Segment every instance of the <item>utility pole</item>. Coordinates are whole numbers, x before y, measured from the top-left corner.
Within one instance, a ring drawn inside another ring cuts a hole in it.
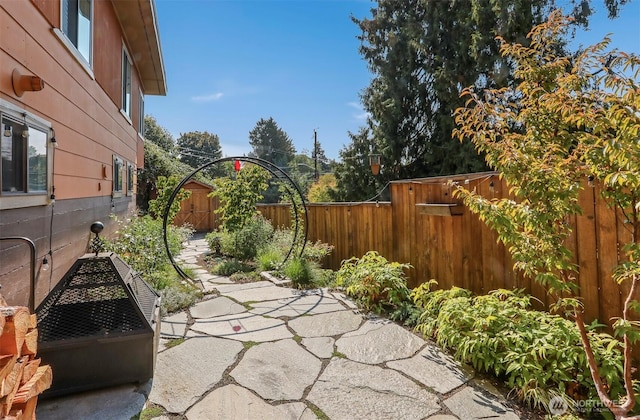
[[[318,165],[318,154],[317,137],[317,133],[315,128],[314,131],[314,147],[313,151],[314,165],[314,177],[316,182],[318,182],[319,178]]]

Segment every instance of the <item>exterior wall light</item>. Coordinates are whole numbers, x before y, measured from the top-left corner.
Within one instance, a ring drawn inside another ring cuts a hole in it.
[[[29,127],[27,123],[27,115],[25,112],[23,115],[24,119],[24,123],[22,131],[22,133],[21,133],[23,138],[26,139],[29,137]]]
[[[375,176],[379,174],[381,165],[381,155],[377,153],[373,153],[369,155],[369,162],[372,174]]]
[[[12,84],[14,92],[18,97],[22,96],[24,92],[31,91],[41,91],[44,87],[44,81],[40,77],[33,75],[23,75],[17,68],[12,71]]]
[[[6,137],[12,137],[12,129],[11,125],[7,124],[5,124],[4,127],[3,136]]]

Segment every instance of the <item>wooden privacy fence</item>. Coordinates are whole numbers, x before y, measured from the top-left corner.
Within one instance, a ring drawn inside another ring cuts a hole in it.
[[[398,181],[390,183],[391,202],[341,203],[308,203],[308,240],[329,243],[335,247],[325,266],[337,270],[343,260],[353,257],[360,257],[370,250],[375,250],[389,260],[412,264],[408,274],[410,287],[414,287],[430,279],[436,279],[442,289],[457,285],[480,295],[499,288],[523,288],[541,301],[539,308],[546,307],[551,303],[542,287],[513,270],[513,262],[504,246],[496,241],[498,236],[454,197],[448,181],[456,181],[488,198],[502,198],[508,196],[508,186],[494,172]],[[578,281],[581,295],[585,302],[586,316],[589,320],[598,319],[609,324],[613,317],[620,316],[629,285],[619,285],[611,279],[612,270],[619,260],[622,245],[630,240],[631,235],[624,225],[624,219],[608,206],[599,196],[599,187],[585,184],[579,200],[584,214],[572,218],[573,231],[568,243],[579,269]],[[260,212],[276,226],[286,226],[289,222],[289,210],[287,205],[259,205]]]

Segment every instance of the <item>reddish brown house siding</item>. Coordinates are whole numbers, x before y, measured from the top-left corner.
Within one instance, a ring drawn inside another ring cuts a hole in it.
[[[51,252],[51,271],[39,272],[36,305],[60,279],[77,258],[85,252],[90,235],[89,226],[94,220],[100,220],[107,225],[106,235],[115,230],[110,215],[125,216],[135,210],[135,191],[127,191],[127,164],[143,167],[143,153],[138,125],[140,91],[145,92],[141,74],[143,63],[132,61],[131,117],[122,114],[122,62],[123,46],[133,58],[141,55],[140,44],[130,45],[127,31],[136,31],[135,19],[127,26],[120,21],[131,5],[153,7],[153,0],[128,1],[117,10],[111,1],[93,1],[92,62],[89,69],[85,68],[56,32],[60,27],[60,0],[0,1],[0,112],[4,106],[46,122],[52,128],[49,137],[54,133],[59,146],[54,152],[53,173],[47,196],[54,193],[55,199],[36,205],[8,205],[7,195],[0,192],[0,237],[15,236],[28,237],[36,243],[38,268],[45,255]],[[3,241],[0,245],[0,278],[1,292],[11,304],[27,304],[28,248],[20,244]],[[19,96],[13,90],[11,74],[15,68],[24,74],[37,75],[45,81],[44,89]],[[113,194],[114,155],[122,159],[124,166],[123,193]],[[157,76],[160,88],[154,85],[151,94],[164,94],[164,73]]]

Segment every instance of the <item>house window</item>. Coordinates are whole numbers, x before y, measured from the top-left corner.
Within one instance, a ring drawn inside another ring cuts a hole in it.
[[[132,68],[131,61],[128,54],[125,49],[123,49],[122,60],[122,110],[131,120],[131,93]]]
[[[93,0],[62,0],[61,22],[62,30],[71,43],[75,46],[87,63],[91,63],[92,37],[92,10]]]
[[[2,131],[0,132],[1,178],[2,189],[0,195],[4,196],[32,194],[46,194],[48,185],[48,130],[43,127],[37,127],[7,116],[3,114],[1,120]]]
[[[127,195],[131,195],[133,194],[134,186],[134,166],[132,163],[128,163],[127,166]]]
[[[140,90],[139,95],[139,106],[138,125],[139,129],[138,131],[140,135],[140,136],[144,137],[145,133],[144,112],[144,96],[142,92]]]
[[[114,195],[121,195],[123,190],[124,163],[123,159],[122,159],[117,156],[113,156],[113,191]]]

